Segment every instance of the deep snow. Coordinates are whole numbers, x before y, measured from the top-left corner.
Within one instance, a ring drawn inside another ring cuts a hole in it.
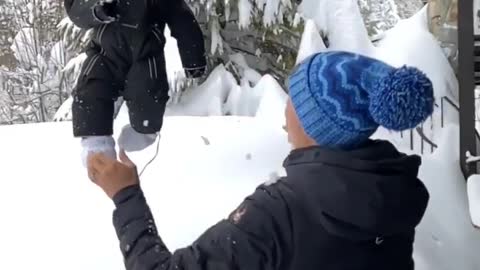
[[[122,262],[111,221],[112,204],[98,187],[89,181],[79,159],[79,142],[71,138],[70,122],[0,127],[1,164],[9,164],[2,168],[0,196],[0,211],[3,220],[0,224],[1,254],[0,269],[121,269]],[[266,124],[262,118],[240,117],[166,117],[159,156],[147,169],[142,177],[142,183],[158,224],[159,231],[169,248],[174,249],[188,245],[206,229],[228,215],[258,185],[281,173],[281,164],[289,149],[285,133],[280,126]],[[476,255],[480,249],[480,233],[471,226],[466,195],[466,186],[458,166],[458,153],[456,145],[449,143],[458,139],[458,127],[452,126],[446,130],[440,142],[443,147],[433,155],[424,158],[420,174],[431,194],[431,201],[425,217],[418,230],[414,256],[420,270],[459,269],[472,270],[480,268],[480,258]],[[143,152],[131,156],[141,169],[153,155],[156,149],[152,146]],[[126,119],[123,110],[116,125],[116,135]]]
[[[112,204],[98,187],[89,181],[79,159],[79,142],[71,138],[71,122],[0,127],[2,154],[0,158],[2,165],[0,197],[0,212],[2,216],[0,225],[1,253],[0,269],[103,269],[122,269],[122,261],[111,221]],[[166,119],[158,157],[142,176],[142,184],[157,221],[160,232],[169,248],[173,249],[182,247],[190,243],[206,229],[229,214],[259,184],[270,179],[270,175],[277,170],[288,151],[285,133],[281,128],[265,128],[263,124],[253,118],[223,117],[170,117]],[[140,168],[152,157],[155,146],[140,154],[131,155]],[[121,123],[115,128],[118,132]]]

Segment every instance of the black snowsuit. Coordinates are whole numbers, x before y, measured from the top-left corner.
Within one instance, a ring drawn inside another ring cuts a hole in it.
[[[170,253],[158,235],[151,213],[139,186],[127,187],[113,198],[116,206],[113,220],[128,270],[178,269],[189,270],[351,270],[414,270],[414,263],[412,258],[415,229],[423,217],[429,198],[428,192],[417,176],[421,159],[417,156],[407,156],[398,152],[388,141],[371,141],[362,148],[347,152],[338,152],[315,147],[293,151],[284,163],[288,176],[273,184],[260,186],[253,195],[249,196],[229,217],[212,227],[190,246]]]
[[[72,109],[74,133],[75,137],[112,135],[113,131],[114,102],[119,96],[123,96],[129,108],[131,125],[138,132],[148,134],[160,131],[166,104],[169,98],[168,93],[169,87],[165,66],[164,47],[166,40],[163,33],[167,23],[173,36],[177,39],[180,55],[187,77],[200,77],[206,70],[206,60],[203,34],[191,10],[183,0],[151,0],[139,1],[121,0],[117,5],[107,4],[106,12],[113,16],[120,14],[120,18],[116,21],[108,24],[101,21],[96,11],[100,7],[99,0],[65,0],[65,7],[70,18],[77,26],[87,29],[94,28],[93,38],[87,51],[88,57],[83,66],[82,73],[73,94],[74,100]]]

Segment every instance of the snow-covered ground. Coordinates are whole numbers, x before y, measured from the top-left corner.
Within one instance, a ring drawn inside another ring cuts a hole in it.
[[[104,194],[89,181],[79,159],[79,142],[71,138],[71,122],[61,123],[0,127],[0,144],[2,164],[0,198],[0,212],[2,216],[0,224],[1,253],[0,269],[121,269],[122,261],[111,222],[112,205]],[[157,219],[159,230],[169,247],[174,249],[185,246],[211,225],[225,217],[259,184],[270,179],[270,175],[280,168],[282,160],[288,152],[285,133],[281,128],[264,128],[263,124],[253,118],[227,117],[214,118],[172,117],[166,120],[158,158],[144,173],[142,182],[149,201]],[[141,168],[151,158],[155,151],[153,147],[143,153],[131,156]]]
[[[281,163],[290,150],[282,126],[284,121],[283,112],[286,97],[278,83],[270,76],[261,77],[252,70],[245,69],[245,80],[238,85],[224,66],[219,66],[202,86],[186,93],[181,102],[170,105],[160,141],[159,155],[142,176],[142,182],[162,236],[171,250],[190,244],[201,233],[220,219],[224,218],[258,185],[282,173]],[[122,269],[122,261],[111,221],[112,204],[100,190],[89,181],[80,161],[79,142],[72,138],[70,122],[0,127],[0,164],[4,164],[0,173],[0,240],[0,269],[103,269]],[[440,147],[434,154],[425,155],[420,175],[430,191],[431,199],[426,215],[418,230],[414,256],[419,270],[480,269],[480,233],[471,224],[468,208],[466,185],[459,168],[458,135],[455,112],[449,111],[446,116],[446,127],[441,129],[438,111],[434,116],[428,134]],[[427,32],[422,30],[422,12],[415,17],[402,22],[388,33],[378,47],[363,47],[382,56],[384,60],[396,65],[407,64],[414,65],[425,71],[434,83],[437,97],[445,95],[455,98],[456,80],[451,76],[448,64]],[[309,22],[303,41],[301,59],[313,52],[325,49],[321,44],[307,44],[320,41],[315,29],[325,29],[318,23],[327,23],[331,32],[334,23],[316,19]],[[376,136],[394,141],[402,150],[409,151],[409,137],[380,130]],[[143,152],[131,156],[141,169],[153,156],[157,147],[153,146]],[[126,108],[123,107],[116,122],[116,134],[127,121]],[[407,29],[418,29],[418,33],[410,36],[404,34]],[[231,61],[242,62],[241,57],[235,56]],[[409,42],[421,45],[408,47]],[[326,5],[326,0],[319,0],[321,4]],[[329,16],[336,21],[339,16]],[[175,72],[170,70],[170,76],[175,76]],[[227,114],[238,116],[219,116]]]
[[[0,141],[2,172],[0,195],[0,211],[2,218],[0,225],[0,239],[1,269],[121,269],[122,262],[111,221],[112,204],[100,190],[89,181],[79,159],[79,142],[71,138],[71,127],[69,122],[44,124],[0,127],[2,137]],[[259,184],[281,173],[281,164],[289,149],[285,134],[280,126],[266,125],[262,118],[242,117],[167,117],[158,157],[147,169],[142,177],[142,182],[157,221],[160,233],[171,250],[188,244],[207,228],[226,216]],[[480,258],[476,255],[480,249],[480,233],[474,229],[470,222],[466,196],[466,186],[458,166],[456,145],[448,142],[458,140],[458,127],[447,128],[441,143],[444,147],[431,156],[425,157],[420,176],[425,182],[431,194],[431,201],[425,218],[418,230],[415,257],[420,270],[459,269],[472,270],[480,268]],[[154,154],[154,146],[141,153],[132,156],[141,169]],[[115,130],[124,124],[124,116],[122,111]]]
[[[427,186],[431,196],[427,212],[417,232],[417,239],[415,249],[419,269],[458,269],[467,270],[480,269],[480,259],[478,255],[480,248],[480,231],[473,227],[470,217],[467,196],[466,182],[460,169],[458,143],[459,139],[458,126],[452,124],[444,129],[439,137],[438,143],[442,146],[432,155],[424,157],[423,162],[419,176]]]

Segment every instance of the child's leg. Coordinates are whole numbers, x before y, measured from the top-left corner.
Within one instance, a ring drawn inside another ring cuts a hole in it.
[[[103,55],[92,50],[88,52],[89,56],[84,64],[76,87],[73,93],[72,116],[74,137],[82,137],[82,161],[85,166],[89,154],[93,152],[101,152],[114,158],[116,157],[115,148],[115,143],[112,137],[113,131],[113,125],[114,103],[118,96],[119,89],[122,87],[117,81],[109,69],[113,63]]]
[[[91,53],[85,62],[82,69],[83,69],[73,93],[72,116],[74,137],[101,136],[111,136],[113,132],[114,101],[118,98],[119,90],[124,87],[114,79],[114,75],[108,69],[112,64],[106,57],[100,54],[95,54]]]
[[[142,150],[154,142],[163,125],[163,116],[165,112],[167,102],[169,98],[168,93],[169,88],[167,78],[165,71],[165,63],[163,55],[158,56],[153,56],[133,64],[131,69],[127,77],[127,83],[124,95],[129,111],[130,121],[131,127],[126,127],[119,138],[119,143],[121,147],[128,151],[138,151]]]

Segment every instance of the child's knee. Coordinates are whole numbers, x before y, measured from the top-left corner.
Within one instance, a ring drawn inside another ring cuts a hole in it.
[[[127,101],[127,107],[128,105],[131,126],[138,132],[144,134],[150,134],[155,133],[160,131],[163,125],[163,119],[166,108],[166,101],[157,102],[153,101],[143,102]]]
[[[168,99],[168,95],[169,85],[164,63],[160,56],[156,57],[152,56],[143,61],[138,62],[132,65],[127,78],[125,93],[126,99],[149,98],[164,99]]]

